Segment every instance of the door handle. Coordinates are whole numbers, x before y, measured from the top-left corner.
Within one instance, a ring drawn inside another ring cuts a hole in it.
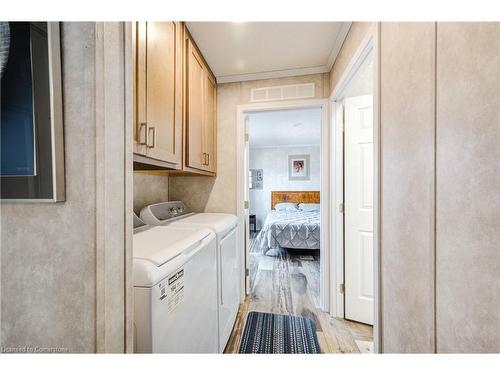
[[[138,144],[141,145],[147,145],[148,138],[147,123],[143,122],[144,123],[140,123],[139,128],[139,140]],[[144,128],[144,140],[142,143],[141,138],[142,131]]]
[[[146,141],[148,149],[149,148],[155,148],[156,146],[156,128],[154,127],[149,127],[147,133],[148,135]],[[150,145],[148,141],[149,139],[149,133],[150,131],[154,132],[151,134],[153,135],[152,140],[152,145]]]

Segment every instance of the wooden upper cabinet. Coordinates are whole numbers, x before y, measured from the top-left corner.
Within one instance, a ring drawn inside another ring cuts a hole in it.
[[[186,155],[186,165],[189,167],[203,170],[205,167],[204,140],[204,90],[205,70],[203,62],[200,55],[194,47],[190,39],[187,39],[187,79],[186,102],[187,106],[186,113],[186,146],[187,150]]]
[[[206,169],[211,172],[215,173],[216,169],[216,82],[210,74],[206,74],[204,82],[205,82],[204,93],[205,91],[204,104],[204,135],[206,159]]]
[[[132,55],[134,70],[133,88],[134,98],[134,167],[138,169],[163,169],[178,170],[180,174],[191,173],[214,176],[216,172],[216,80],[188,32],[184,24],[180,22],[137,22],[132,25],[132,43],[134,51]]]
[[[210,175],[214,175],[216,171],[216,82],[204,60],[191,39],[186,32],[186,116],[185,120],[186,138],[186,152],[185,169],[190,172],[203,171]]]
[[[178,22],[137,22],[136,27],[136,59],[135,63],[136,69],[135,91],[136,97],[136,120],[134,152],[150,159],[151,164],[177,169],[182,169],[182,77],[183,55],[182,51],[183,33],[182,24]]]

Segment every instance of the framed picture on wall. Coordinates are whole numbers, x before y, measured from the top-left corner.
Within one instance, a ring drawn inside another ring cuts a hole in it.
[[[263,188],[263,170],[261,169],[250,169],[249,172],[249,189],[253,190],[254,189],[262,190]]]
[[[310,180],[310,155],[288,155],[289,175],[289,180]]]

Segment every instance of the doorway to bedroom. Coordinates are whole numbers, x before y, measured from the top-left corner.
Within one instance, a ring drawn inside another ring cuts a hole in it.
[[[321,139],[321,108],[300,108],[292,109],[249,113],[247,117],[248,135],[248,191],[249,213],[249,247],[247,260],[250,303],[254,310],[315,318],[314,311],[320,308],[320,233],[321,219],[320,215]]]
[[[267,320],[271,313],[272,319],[300,319],[313,323],[321,353],[352,353],[369,352],[370,348],[357,344],[372,339],[371,327],[341,319],[334,318],[331,314],[330,284],[331,260],[331,228],[330,159],[331,151],[329,112],[329,103],[327,99],[305,99],[303,100],[256,103],[238,106],[237,149],[237,194],[239,225],[242,253],[242,285],[245,290],[245,298],[238,315],[226,352],[237,352],[249,318],[252,326],[255,322],[257,313],[264,313]]]

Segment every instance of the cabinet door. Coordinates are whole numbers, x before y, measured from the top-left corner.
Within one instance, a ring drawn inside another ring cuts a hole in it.
[[[133,56],[134,72],[134,85],[133,89],[134,101],[134,153],[146,155],[147,151],[146,144],[147,125],[146,108],[146,36],[146,22],[138,22],[133,24],[132,37],[133,38],[132,42],[135,47],[135,52]]]
[[[206,170],[212,172],[216,172],[216,83],[207,70],[205,75],[204,100],[204,119],[203,123],[204,131],[204,151],[206,155]]]
[[[146,35],[146,98],[147,136],[147,156],[156,159],[176,164],[180,164],[181,156],[180,152],[182,125],[181,112],[180,107],[182,98],[180,68],[176,58],[178,54],[181,28],[174,22],[147,22]]]
[[[206,157],[204,151],[204,131],[203,127],[204,109],[204,100],[205,70],[203,60],[192,43],[191,40],[187,39],[187,100],[186,121],[187,141],[186,166],[203,170],[206,169]]]

